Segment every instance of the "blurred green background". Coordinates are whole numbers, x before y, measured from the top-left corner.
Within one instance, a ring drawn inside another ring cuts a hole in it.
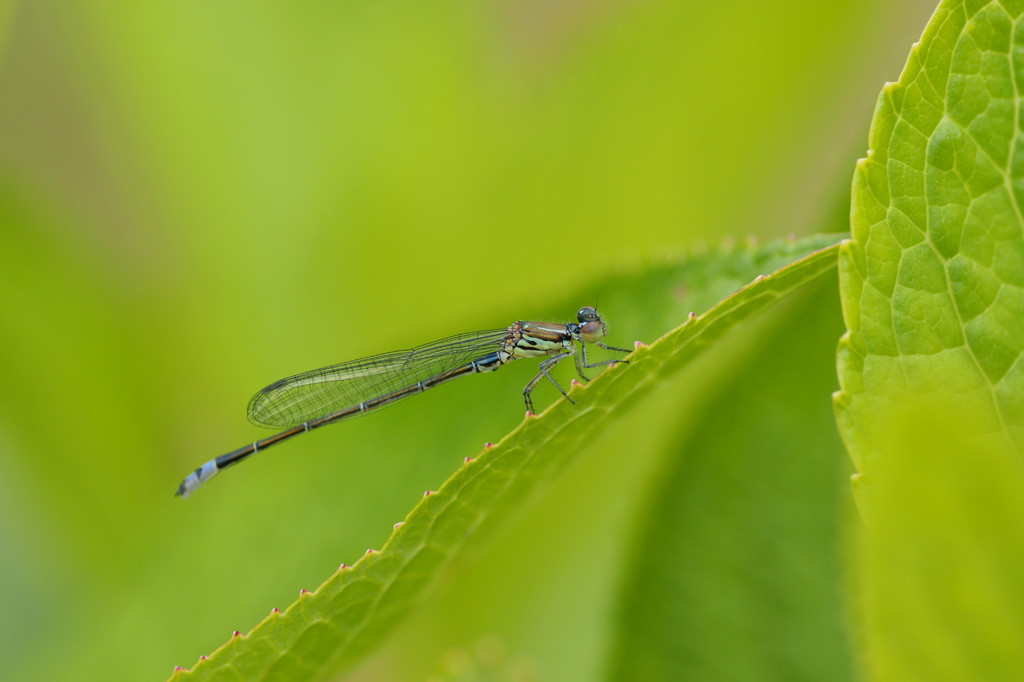
[[[728,235],[774,236],[842,228],[852,163],[862,152],[880,84],[895,78],[935,4],[924,0],[870,0],[698,3],[531,0],[527,2],[217,4],[189,2],[6,3],[0,67],[0,349],[0,548],[7,617],[0,626],[0,658],[13,679],[159,679],[257,621],[383,540],[425,489],[434,488],[484,441],[497,440],[521,419],[520,387],[531,373],[519,368],[447,388],[374,417],[312,434],[225,475],[185,503],[170,496],[183,475],[203,461],[263,435],[243,418],[247,398],[268,382],[301,370],[519,319],[568,320],[611,273],[637,271]],[[642,316],[644,300],[627,310],[606,309],[612,344],[651,339],[667,330],[615,324]],[[591,679],[579,662],[603,656],[563,642],[569,660],[553,679]],[[647,405],[623,418],[657,428],[658,406]],[[560,629],[588,642],[589,611]],[[495,591],[505,582],[499,553],[484,563]],[[633,442],[629,420],[610,433],[607,448]],[[562,491],[554,515],[574,507],[574,491]],[[597,505],[593,525],[623,510]]]

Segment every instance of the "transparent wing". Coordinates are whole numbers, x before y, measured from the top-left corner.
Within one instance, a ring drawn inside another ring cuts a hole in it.
[[[387,395],[453,369],[499,349],[509,332],[507,328],[456,335],[410,349],[381,354],[305,372],[276,381],[254,395],[248,404],[248,415],[251,422],[257,425],[272,427],[290,427],[331,414],[339,410]]]

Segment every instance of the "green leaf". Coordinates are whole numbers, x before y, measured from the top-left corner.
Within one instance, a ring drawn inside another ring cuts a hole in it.
[[[838,350],[841,391],[835,398],[840,428],[858,470],[867,471],[887,429],[878,418],[913,396],[938,395],[982,421],[978,431],[995,435],[1020,454],[1024,448],[1024,364],[1018,361],[1024,342],[1024,243],[1020,207],[1024,194],[1024,164],[1014,114],[1022,103],[1014,85],[1024,80],[1024,65],[1012,26],[1020,3],[945,2],[940,6],[897,83],[887,85],[880,96],[871,131],[869,156],[858,164],[854,180],[852,216],[853,238],[840,254],[841,293],[848,330]]]
[[[859,534],[858,581],[870,679],[907,681],[1018,680],[1024,667],[1024,582],[1024,473],[1021,462],[993,443],[986,443],[962,428],[963,418],[940,403],[903,411],[890,422],[890,436],[872,474],[874,482],[871,491],[872,518],[885,519]]]
[[[828,235],[792,242],[780,241],[759,249],[738,247],[641,274],[647,285],[669,291],[685,282],[690,289],[684,296],[687,304],[727,297],[702,316],[692,316],[649,347],[641,346],[630,357],[630,364],[614,366],[588,385],[573,387],[574,405],[559,400],[539,416],[530,417],[499,442],[462,467],[437,492],[425,497],[410,513],[379,552],[368,553],[351,566],[338,571],[312,593],[305,593],[283,613],[273,613],[246,635],[235,637],[191,671],[178,670],[172,679],[318,680],[340,673],[373,649],[414,607],[452,560],[468,551],[525,508],[564,469],[588,450],[582,444],[597,435],[613,414],[651,390],[661,380],[709,350],[714,342],[760,311],[834,267],[838,236]]]
[[[846,617],[838,585],[842,584],[840,540],[845,478],[850,471],[826,397],[835,385],[833,343],[842,331],[835,280],[822,280],[777,309],[757,330],[752,352],[730,352],[728,357],[735,370],[728,381],[718,381],[702,402],[697,428],[671,444],[673,455],[654,488],[639,539],[633,549],[615,624],[614,680],[651,680],[693,679],[742,681],[853,680],[853,667],[846,635]]]
[[[1024,596],[1018,586],[1022,567],[1020,454],[1024,451],[1024,232],[1024,149],[1018,129],[1024,79],[1024,35],[1019,28],[1024,2],[965,2],[942,2],[913,51],[899,80],[883,88],[872,124],[869,155],[858,164],[853,184],[852,239],[840,253],[841,296],[848,330],[837,351],[841,391],[834,397],[838,425],[859,474],[853,487],[868,528],[862,533],[859,572],[868,669],[879,680],[1017,679],[1021,668],[1018,643],[1024,638]]]

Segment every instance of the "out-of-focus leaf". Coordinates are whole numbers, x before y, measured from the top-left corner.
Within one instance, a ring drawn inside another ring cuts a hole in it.
[[[773,315],[772,327],[757,334],[756,352],[741,356],[732,380],[719,386],[705,406],[698,429],[676,444],[670,467],[660,478],[625,578],[616,623],[617,644],[613,663],[613,680],[716,679],[738,681],[852,680],[852,666],[841,598],[840,539],[842,480],[848,468],[827,397],[835,382],[832,343],[842,331],[834,281],[823,281]]]
[[[1010,681],[1019,679],[1024,663],[1024,582],[1024,471],[1019,460],[994,444],[982,441],[963,428],[964,418],[941,402],[900,411],[888,423],[891,431],[872,471],[871,518],[878,520],[859,534],[858,570],[869,679],[891,681],[959,682],[963,680]]]

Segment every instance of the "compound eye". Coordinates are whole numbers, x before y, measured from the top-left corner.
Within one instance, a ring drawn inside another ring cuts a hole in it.
[[[595,308],[588,306],[580,309],[577,314],[577,318],[579,323],[598,321],[599,317]]]

